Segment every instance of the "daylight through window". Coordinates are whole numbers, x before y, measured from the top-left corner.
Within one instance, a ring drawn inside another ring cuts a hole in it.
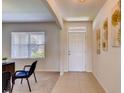
[[[11,57],[14,58],[44,58],[45,56],[45,33],[43,32],[12,32],[11,37],[12,35],[11,46]]]

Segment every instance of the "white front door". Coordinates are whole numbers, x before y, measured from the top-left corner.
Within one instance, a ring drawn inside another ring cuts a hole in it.
[[[85,32],[69,32],[69,71],[85,71]]]

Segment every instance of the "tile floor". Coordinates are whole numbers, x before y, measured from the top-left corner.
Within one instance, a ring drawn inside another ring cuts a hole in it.
[[[31,86],[32,92],[29,92],[28,86],[26,80],[24,80],[22,85],[20,84],[20,80],[16,80],[16,83],[14,87],[13,93],[105,93],[104,91],[96,80],[92,75],[91,73],[81,72],[69,72],[64,74],[63,76],[59,77],[59,73],[43,72],[38,72],[36,73],[37,77],[38,83],[35,83],[33,75],[29,80],[30,80],[30,84]]]
[[[93,76],[92,75],[91,73],[81,72],[82,73],[76,72],[78,73],[70,72],[69,73],[65,73],[64,75],[60,77],[55,86],[52,92],[53,93],[105,93],[104,91]]]

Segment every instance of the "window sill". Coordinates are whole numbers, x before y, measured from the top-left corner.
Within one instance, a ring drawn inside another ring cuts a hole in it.
[[[43,58],[10,58],[13,60],[35,60],[38,59],[36,60],[42,59],[46,58],[45,57]]]

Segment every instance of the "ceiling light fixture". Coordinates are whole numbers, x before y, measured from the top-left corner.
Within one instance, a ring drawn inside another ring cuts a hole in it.
[[[86,1],[84,0],[80,0],[81,3],[84,3]]]

